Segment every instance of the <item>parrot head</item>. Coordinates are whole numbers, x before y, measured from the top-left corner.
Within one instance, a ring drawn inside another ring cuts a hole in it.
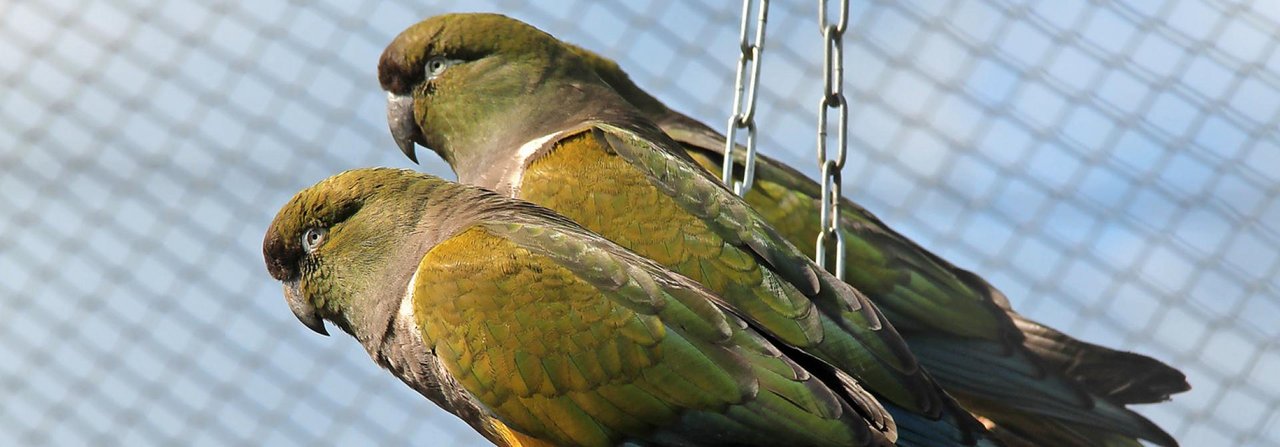
[[[416,195],[422,201],[402,200],[403,191],[413,188],[430,187],[444,180],[409,171],[380,168],[352,170],[336,175],[298,193],[277,214],[264,237],[263,253],[267,269],[271,276],[283,283],[285,296],[291,310],[302,323],[317,333],[328,335],[321,320],[328,320],[363,342],[377,334],[378,326],[385,324],[399,304],[405,282],[396,287],[387,288],[387,280],[403,276],[406,283],[417,263],[397,263],[397,256],[423,239],[414,227],[429,194]]]
[[[526,23],[497,14],[450,14],[430,18],[411,26],[396,37],[382,53],[378,68],[379,82],[388,95],[388,121],[393,137],[404,154],[416,162],[415,143],[436,151],[462,175],[472,164],[478,169],[510,155],[510,151],[537,137],[553,132],[581,117],[586,103],[610,96],[626,104],[595,72],[579,50]]]

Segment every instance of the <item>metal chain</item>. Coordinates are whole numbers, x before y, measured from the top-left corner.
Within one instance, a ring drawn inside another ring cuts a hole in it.
[[[820,215],[820,231],[817,237],[815,258],[816,264],[825,269],[828,255],[828,244],[833,240],[835,244],[835,268],[833,273],[840,279],[844,280],[845,262],[845,241],[840,228],[840,204],[842,180],[841,173],[845,163],[847,151],[848,115],[848,105],[843,92],[843,36],[848,24],[848,0],[841,0],[838,21],[833,23],[828,20],[827,0],[820,0],[818,9],[820,29],[824,42],[823,82],[824,88],[818,112],[817,149],[818,162],[821,169],[822,199]],[[838,123],[836,142],[838,146],[835,158],[830,158],[828,151],[828,114],[832,108],[837,109]]]
[[[757,15],[754,41],[748,41],[752,6],[753,0],[743,0],[739,45],[740,53],[736,72],[733,111],[728,123],[722,170],[722,180],[726,185],[730,185],[736,194],[744,196],[753,184],[756,152],[756,125],[754,119],[755,108],[764,42],[769,0],[758,0],[756,7]],[[746,129],[746,152],[743,178],[739,181],[735,181],[733,176],[737,134],[739,129]],[[749,61],[751,65],[748,78],[748,66]]]

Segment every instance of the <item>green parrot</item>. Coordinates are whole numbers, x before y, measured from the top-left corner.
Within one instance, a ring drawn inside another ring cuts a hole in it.
[[[288,306],[304,325],[326,336],[325,319],[357,339],[376,362],[444,408],[460,416],[496,444],[504,446],[776,446],[889,446],[894,435],[884,408],[851,376],[768,338],[705,287],[585,229],[550,210],[487,190],[405,170],[377,168],[345,171],[298,193],[279,211],[264,237],[263,252],[268,272],[282,283]]]
[[[847,245],[845,279],[869,297],[902,335],[918,358],[941,384],[967,408],[999,424],[1004,438],[1020,438],[1031,444],[1060,446],[1139,445],[1134,436],[1163,445],[1176,445],[1176,441],[1145,418],[1123,409],[1123,405],[1167,401],[1172,394],[1190,389],[1183,373],[1150,357],[1083,342],[1015,313],[1005,296],[979,276],[951,264],[886,226],[881,220],[857,204],[842,198],[840,222]],[[819,231],[820,185],[784,163],[758,154],[754,187],[744,198],[789,241],[812,256]],[[573,50],[586,60],[603,80],[681,145],[688,155],[711,173],[720,173],[726,139],[710,127],[670,108],[635,84],[617,63],[574,45]],[[734,166],[740,174],[744,168],[745,150],[738,150]]]
[[[415,142],[435,150],[454,168],[459,180],[553,209],[592,231],[704,285],[724,299],[725,305],[781,345],[818,359],[859,380],[893,416],[899,445],[987,445],[986,430],[925,374],[896,331],[861,293],[814,265],[748,205],[702,169],[678,145],[598,77],[586,61],[558,39],[522,22],[497,14],[454,14],[430,18],[411,27],[395,38],[379,59],[379,80],[388,94],[388,120],[395,138],[407,156],[415,158]]]

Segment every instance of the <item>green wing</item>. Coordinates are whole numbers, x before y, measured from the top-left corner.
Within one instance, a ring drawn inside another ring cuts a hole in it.
[[[1186,390],[1183,374],[1151,358],[1085,344],[1012,313],[1006,298],[977,275],[954,266],[894,231],[859,205],[842,198],[841,226],[846,240],[846,280],[869,296],[899,331],[935,378],[970,409],[1044,440],[1058,440],[1032,414],[1060,419],[1058,434],[1091,426],[1171,445],[1174,441],[1154,424],[1118,404],[1167,398],[1170,391]],[[820,186],[792,168],[765,156],[757,159],[756,185],[745,199],[786,237],[812,255],[819,228]],[[671,136],[686,143],[689,155],[707,171],[718,172],[722,157],[710,134],[676,120]],[[1100,364],[1134,367],[1120,378]],[[1056,358],[1066,351],[1072,352],[1072,363]]]
[[[730,245],[750,255],[807,296],[821,312],[824,320],[824,337],[832,340],[832,346],[814,346],[815,355],[860,375],[875,390],[902,406],[936,415],[939,398],[936,391],[921,374],[914,358],[901,338],[862,294],[818,268],[774,230],[756,211],[685,157],[674,155],[668,148],[678,146],[659,132],[648,132],[643,128],[626,128],[600,123],[600,128],[614,151],[647,176],[654,185],[687,212],[697,217]],[[852,337],[857,342],[835,346],[842,337]],[[848,365],[848,359],[855,359],[860,365]],[[877,362],[875,367],[864,362]]]
[[[709,295],[684,280],[660,273],[658,267],[618,256],[581,236],[550,226],[521,223],[492,223],[475,226],[434,247],[422,260],[414,287],[414,313],[427,345],[433,347],[451,374],[504,422],[522,432],[563,445],[605,446],[622,442],[757,445],[869,445],[879,439],[844,401],[731,317],[718,311]]]
[[[920,331],[996,340],[1014,347],[1018,341],[1011,321],[997,303],[953,274],[956,269],[891,229],[869,212],[847,199],[842,199],[840,217],[846,240],[846,280],[871,298],[904,336]],[[763,156],[758,156],[755,187],[744,198],[789,241],[812,258],[819,229],[820,191],[818,184],[786,165]],[[685,143],[689,155],[706,170],[719,173],[723,153],[709,149],[723,147],[723,138],[701,127],[692,127],[684,121],[675,121],[665,129],[677,140]],[[735,151],[739,156],[735,163],[741,170],[743,151]]]
[[[900,406],[935,416],[941,393],[921,372],[904,343],[863,296],[819,269],[772,231],[754,211],[680,153],[673,153],[630,130],[593,121],[576,133],[566,133],[547,154],[532,163],[525,172],[518,196],[562,213],[591,230],[710,287],[736,311],[768,333],[859,378],[873,391]],[[648,137],[666,138],[650,126]]]

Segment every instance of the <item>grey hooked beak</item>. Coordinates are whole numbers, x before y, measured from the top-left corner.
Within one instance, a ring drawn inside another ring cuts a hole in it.
[[[411,95],[397,95],[387,91],[387,120],[394,140],[405,155],[413,162],[417,163],[414,138],[418,133],[417,125],[414,120],[413,107],[413,99]]]
[[[322,320],[319,316],[314,306],[309,302],[301,291],[299,280],[284,281],[284,291],[288,305],[290,309],[298,320],[308,328],[319,334],[327,336],[329,335]]]

